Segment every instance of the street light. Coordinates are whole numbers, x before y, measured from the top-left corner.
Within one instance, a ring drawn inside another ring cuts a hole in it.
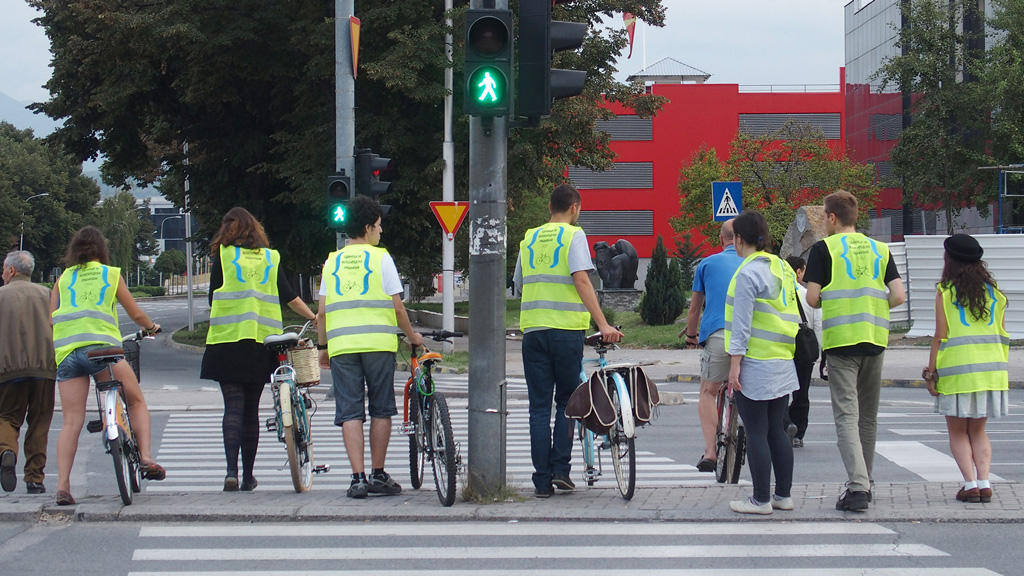
[[[164,242],[163,225],[168,221],[174,219],[180,219],[184,217],[181,215],[167,217],[161,221],[160,230],[160,238],[161,242]],[[165,244],[165,243],[161,246],[162,250]]]
[[[19,251],[23,250],[24,223],[25,214],[23,210],[21,224],[21,232],[19,242]],[[25,199],[26,202],[33,199],[38,197],[49,196],[49,193],[41,193],[29,197]]]

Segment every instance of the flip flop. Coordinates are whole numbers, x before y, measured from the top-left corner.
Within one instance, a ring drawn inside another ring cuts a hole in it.
[[[702,458],[699,462],[696,467],[699,472],[714,472],[716,467],[716,461],[708,458]]]
[[[166,476],[166,472],[164,468],[155,462],[149,463],[142,463],[140,467],[143,478],[147,480],[159,481],[164,480]]]
[[[61,489],[56,492],[56,504],[60,506],[75,505],[76,502],[70,493]]]

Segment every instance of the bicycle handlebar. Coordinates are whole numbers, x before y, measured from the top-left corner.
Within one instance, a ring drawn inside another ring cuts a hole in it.
[[[297,333],[300,339],[302,339],[304,334],[308,331],[313,321],[309,320],[302,325],[293,325],[285,326],[284,329],[285,330],[296,328],[300,330]]]

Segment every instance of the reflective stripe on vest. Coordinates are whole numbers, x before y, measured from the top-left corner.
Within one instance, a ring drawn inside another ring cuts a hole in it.
[[[583,232],[581,228],[566,224],[550,222],[529,230],[520,244],[520,265],[523,276],[523,291],[521,304],[520,329],[524,331],[540,328],[575,330],[587,330],[590,324],[590,316],[577,291],[570,270],[568,259],[571,242],[575,234]]]
[[[940,344],[936,362],[936,366],[939,377],[937,392],[947,395],[993,390],[1008,390],[1008,366],[1009,334],[1002,328],[1007,301],[1003,294],[989,285],[987,289],[986,306],[989,315],[982,319],[976,319],[969,309],[961,307],[955,297],[955,289],[950,286],[940,286],[944,314],[948,328],[947,336]]]
[[[279,255],[277,251],[265,248],[252,249],[221,245],[219,251],[221,268],[223,275],[223,285],[214,291],[210,317],[210,326],[206,340],[207,344],[215,344],[254,340],[261,343],[266,336],[282,333],[282,317],[278,287]]]
[[[867,343],[887,347],[889,332],[889,304],[884,278],[889,259],[889,251],[887,246],[858,233],[845,233],[826,237],[825,242],[831,257],[831,281],[821,291],[822,327],[823,349],[829,349]]]
[[[59,307],[52,315],[54,338],[55,358],[58,365],[75,349],[92,344],[103,344],[113,346],[121,346],[121,340],[117,316],[114,310],[118,285],[120,281],[120,269],[94,262],[68,268],[58,280]]]
[[[728,354],[731,336],[736,279],[740,272],[747,264],[759,259],[766,260],[769,264],[772,275],[780,281],[780,293],[773,299],[757,298],[754,303],[750,334],[745,356],[760,360],[793,359],[795,351],[795,337],[799,328],[800,318],[797,301],[796,276],[789,265],[776,256],[765,252],[756,252],[746,258],[737,270],[729,284],[726,300],[725,319],[725,349]]]
[[[382,261],[387,250],[368,244],[352,244],[330,255],[324,268],[326,330],[328,339],[329,356],[367,352],[396,352],[398,347],[398,324],[392,296],[384,293],[382,277]]]

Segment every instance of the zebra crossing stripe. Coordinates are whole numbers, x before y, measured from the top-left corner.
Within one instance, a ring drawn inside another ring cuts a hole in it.
[[[738,569],[714,568],[710,569],[643,569],[644,576],[651,576],[1001,576],[997,573],[983,568],[832,568]],[[129,576],[340,576],[396,576],[396,571],[385,570],[381,571],[359,569],[355,570],[247,571],[129,572]],[[623,570],[599,571],[595,569],[564,569],[516,570],[512,569],[490,570],[455,570],[445,568],[437,570],[402,570],[398,572],[403,576],[437,576],[441,574],[448,576],[598,576],[603,573],[619,575]]]

